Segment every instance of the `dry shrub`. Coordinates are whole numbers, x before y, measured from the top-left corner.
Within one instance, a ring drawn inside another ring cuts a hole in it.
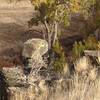
[[[85,40],[77,42],[74,43],[72,51],[73,55],[73,59],[75,59],[76,61],[76,59],[81,57],[84,53],[84,50],[98,50],[99,47],[97,39],[93,36],[95,35],[89,35]]]
[[[82,77],[86,77],[90,80],[92,81],[96,80],[96,79],[98,75],[98,70],[97,66],[93,66],[91,63],[90,59],[88,57],[84,56],[85,57],[82,57],[75,62],[75,69],[76,73],[82,76]]]
[[[99,84],[100,86],[100,79],[99,79],[94,82],[89,82],[89,81],[87,78],[86,80],[82,79],[79,80],[78,76],[75,76],[75,78],[72,82],[72,89],[69,91],[62,91],[56,90],[56,91],[55,95],[53,99],[49,99],[52,100],[99,100],[100,98],[99,94],[100,90]]]
[[[79,58],[75,63],[75,68],[76,72],[80,73],[80,72],[88,70],[91,66],[90,63],[89,58],[84,56],[84,57]]]

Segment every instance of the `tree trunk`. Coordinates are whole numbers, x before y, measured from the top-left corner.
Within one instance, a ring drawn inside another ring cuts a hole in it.
[[[56,21],[57,13],[57,9],[55,12],[55,19],[54,26],[55,24],[54,30],[53,41],[52,45],[54,45],[57,39],[58,31],[58,22]]]

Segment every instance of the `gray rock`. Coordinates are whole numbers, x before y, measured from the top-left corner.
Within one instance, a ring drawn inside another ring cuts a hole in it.
[[[41,57],[48,51],[48,43],[44,40],[36,38],[34,39],[30,39],[24,43],[24,46],[22,54],[25,58],[30,58],[38,60],[42,58]]]

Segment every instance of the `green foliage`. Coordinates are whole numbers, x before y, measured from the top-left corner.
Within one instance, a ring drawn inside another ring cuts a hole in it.
[[[38,12],[39,10],[40,15],[36,17],[40,20],[38,21],[42,21],[43,23],[44,19],[47,20],[47,21],[52,23],[55,19],[56,20],[59,22],[61,22],[65,24],[65,25],[69,24],[69,18],[68,18],[71,13],[75,13],[80,12],[85,14],[83,15],[88,15],[91,6],[94,5],[96,0],[80,0],[82,1],[78,0],[31,0],[32,3],[35,7]],[[59,16],[55,16],[55,12],[57,11],[57,15]],[[33,22],[34,24],[34,21]]]
[[[73,55],[75,59],[81,56],[83,53],[85,49],[85,47],[81,41],[79,42],[75,42],[73,46],[73,50],[71,51],[73,51]]]
[[[94,36],[93,35],[89,35],[91,36],[87,36],[89,37],[85,40],[79,42],[75,42],[73,46],[72,53],[73,51],[73,58],[75,59],[80,57],[80,55],[81,57],[84,52],[84,50],[97,50],[98,48],[98,42]]]
[[[59,27],[62,22],[64,25],[68,25],[69,23],[68,18],[69,12],[67,8],[66,7],[67,4],[65,3],[70,0],[63,0],[63,3],[62,0],[33,0],[33,2],[32,2],[35,7],[35,8],[38,13],[35,18],[34,16],[29,22],[29,26],[31,26],[35,24],[36,25],[38,25],[39,22],[43,24],[41,25],[44,25],[46,33],[45,37],[46,36],[47,36],[46,39],[48,43],[49,47],[49,51],[51,49],[57,39],[58,37],[59,39],[59,32],[61,32],[62,34],[60,27]]]
[[[66,63],[66,57],[62,47],[59,42],[60,41],[56,41],[53,47],[53,50],[56,56],[55,58],[56,58],[53,65],[54,66],[54,70],[57,72],[63,73],[63,70]]]
[[[47,35],[46,34],[48,43],[48,45],[49,43],[52,50],[57,56],[55,57],[56,59],[54,62],[54,68],[55,70],[60,72],[62,71],[66,60],[64,52],[61,45],[60,44],[58,40],[59,40],[59,39],[58,35],[60,31],[62,33],[59,27],[59,26],[61,23],[67,26],[68,24],[69,26],[69,17],[72,13],[76,13],[80,12],[87,16],[89,12],[90,7],[95,4],[94,0],[31,0],[32,3],[35,7],[36,11],[38,11],[38,15],[37,13],[36,17],[32,18],[30,22],[29,20],[29,24],[30,26],[34,24],[38,25],[38,22],[40,22],[45,26]],[[91,45],[91,41],[93,40],[90,41],[91,37],[89,40],[88,39],[84,41],[80,42],[75,42],[75,44],[73,46],[73,53],[75,56],[75,58],[81,56],[84,50],[87,49],[94,49],[95,47]],[[50,43],[51,41],[51,45]],[[88,45],[87,43],[88,42]]]
[[[85,14],[83,15],[87,15],[85,16],[89,15],[91,6],[92,6],[96,5],[96,1],[98,0],[30,0],[35,7],[38,12],[39,10],[40,16],[42,18],[38,18],[41,20],[39,21],[43,21],[44,17],[47,21],[48,20],[52,22],[56,19],[57,20],[60,22],[60,21],[66,24],[70,24],[68,22],[68,18],[71,13],[76,13],[80,12]],[[58,15],[55,19],[55,12],[57,10]]]
[[[77,13],[81,13],[86,17],[88,17],[91,13],[91,7],[94,6],[95,2],[96,4],[96,0],[70,0],[69,4],[70,2],[70,8],[71,12]]]
[[[61,23],[67,26],[68,24],[69,26],[69,16],[73,13],[79,13],[77,12],[81,13],[80,12],[85,14],[88,15],[86,14],[90,11],[88,11],[91,6],[91,5],[95,4],[94,0],[80,0],[82,1],[78,0],[31,0],[32,3],[35,7],[36,11],[38,11],[38,14],[29,21],[29,26],[31,26],[35,24],[36,25],[38,25],[39,21],[40,22],[45,26],[47,35],[45,36],[47,36],[47,40],[50,48],[51,48],[57,38],[59,38],[58,36],[58,32],[62,30],[59,27],[59,26]]]
[[[34,1],[33,3],[35,6],[35,8],[39,13],[40,14],[35,17],[37,18],[34,18],[34,20],[32,20],[31,19],[31,24],[32,22],[33,21],[33,23],[34,25],[35,22],[34,21],[35,20],[37,21],[39,21],[43,23],[44,23],[45,19],[49,24],[54,22],[55,20],[59,22],[63,22],[67,24],[68,20],[67,22],[67,18],[68,14],[64,5],[65,4],[61,4],[60,1],[61,0],[43,0],[45,1],[41,0],[39,1]],[[55,13],[57,10],[57,14],[58,16],[55,15]]]
[[[61,46],[58,40],[57,40],[53,46],[53,51],[57,53],[58,54],[59,54],[63,51]]]

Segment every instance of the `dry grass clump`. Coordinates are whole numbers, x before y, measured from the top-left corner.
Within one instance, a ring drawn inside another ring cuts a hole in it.
[[[75,68],[76,72],[80,73],[81,72],[87,70],[91,67],[90,64],[89,58],[84,56],[84,57],[78,59],[75,63]]]
[[[90,81],[91,79],[93,81],[97,78],[98,70],[97,66],[91,64],[91,61],[88,57],[84,56],[85,57],[81,57],[80,59],[76,61],[74,65],[75,65],[75,69],[76,73],[81,75],[85,77],[88,77]]]
[[[19,88],[20,89],[15,88],[14,90],[11,89],[10,91],[15,91],[11,94],[13,94],[13,96],[11,96],[10,100],[100,100],[100,94],[99,96],[100,90],[100,77],[97,77],[98,71],[97,66],[93,66],[91,63],[90,59],[84,56],[84,57],[81,58],[75,62],[75,69],[76,73],[70,78],[66,78],[66,79],[61,78],[60,80],[56,81],[54,85],[50,87],[47,86],[45,82],[46,82],[45,80],[41,80],[37,86],[31,86],[28,88],[24,90],[25,89],[21,89]],[[85,74],[82,73],[85,72]]]
[[[56,90],[56,91],[55,95],[53,99],[49,99],[52,100],[100,100],[99,91],[100,93],[100,86],[99,88],[100,83],[100,79],[95,81],[96,82],[89,82],[89,81],[87,78],[86,80],[82,79],[84,80],[80,79],[79,81],[78,76],[76,76],[74,80],[72,82],[72,89],[69,91],[65,91],[61,90],[63,91]]]
[[[97,73],[98,73],[97,68],[94,68],[90,70],[88,76],[89,80],[94,81],[97,77],[98,76]]]
[[[45,91],[40,92],[38,91],[39,94],[37,96],[36,91],[34,86],[29,88],[25,90],[21,90],[20,88],[18,92],[18,88],[16,92],[16,90],[12,93],[15,95],[11,96],[11,99],[9,100],[26,100],[27,97],[27,100],[100,100],[100,94],[99,96],[100,90],[100,79],[95,80],[94,82],[92,81],[90,82],[88,78],[84,78],[84,80],[81,76],[81,78],[77,75],[75,75],[73,79],[69,81],[61,79],[56,85],[54,89],[53,87],[49,90],[50,89],[46,89]],[[69,82],[69,85],[66,83]],[[71,88],[68,88],[69,87]]]

